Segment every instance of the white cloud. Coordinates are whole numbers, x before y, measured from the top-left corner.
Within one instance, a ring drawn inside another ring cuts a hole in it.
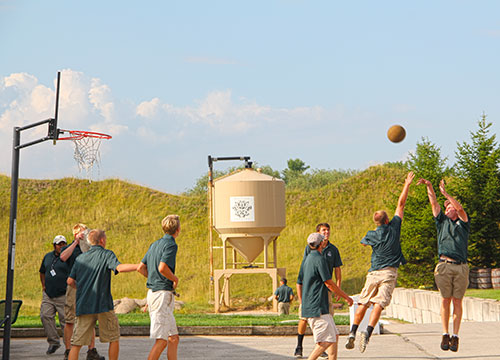
[[[230,90],[214,91],[208,94],[204,99],[195,101],[195,106],[180,107],[170,104],[162,103],[158,97],[148,101],[144,101],[136,107],[136,114],[149,122],[167,119],[171,124],[175,124],[179,127],[184,128],[191,126],[203,126],[222,134],[234,133],[241,134],[253,129],[260,129],[272,125],[281,125],[289,127],[300,127],[305,125],[305,119],[309,124],[320,121],[326,121],[326,111],[320,107],[275,108],[258,104],[254,101],[250,101],[245,98],[241,98],[235,101]]]

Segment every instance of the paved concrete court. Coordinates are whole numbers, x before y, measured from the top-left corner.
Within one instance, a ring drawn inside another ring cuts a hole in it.
[[[406,360],[435,359],[463,359],[467,360],[494,359],[500,360],[500,322],[468,322],[462,324],[460,348],[457,353],[440,351],[439,347],[441,332],[440,324],[401,324],[393,323],[384,326],[386,334],[373,336],[365,353],[361,355],[357,349],[348,351],[343,347],[347,336],[340,336],[339,359],[402,359]],[[179,359],[198,359],[275,360],[292,359],[293,351],[296,344],[296,337],[292,336],[277,337],[273,336],[182,336],[179,350]],[[46,356],[47,343],[44,338],[20,339],[13,338],[11,342],[11,360],[62,359],[63,350],[59,349],[54,355]],[[146,337],[122,337],[120,341],[120,358],[126,360],[145,359],[153,341]],[[304,341],[306,358],[313,347],[312,336],[307,336]],[[100,352],[107,357],[107,345],[97,342],[97,346]],[[80,359],[86,359],[82,350]],[[161,359],[166,359],[165,354]]]

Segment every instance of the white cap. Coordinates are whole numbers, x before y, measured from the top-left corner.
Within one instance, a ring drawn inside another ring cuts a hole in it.
[[[62,242],[67,242],[65,237],[62,235],[58,235],[54,238],[53,243],[54,244],[58,244]]]
[[[319,245],[324,239],[324,237],[322,234],[315,232],[317,233],[312,233],[308,236],[307,243],[312,246],[315,247]]]

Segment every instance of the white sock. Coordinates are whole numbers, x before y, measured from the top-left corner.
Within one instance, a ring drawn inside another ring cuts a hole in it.
[[[451,336],[456,337],[458,338],[458,334],[454,334]]]

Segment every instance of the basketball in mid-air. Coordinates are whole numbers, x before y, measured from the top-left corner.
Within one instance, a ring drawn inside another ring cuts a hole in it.
[[[404,140],[406,133],[405,129],[402,126],[398,125],[393,125],[388,129],[387,136],[390,141],[394,143],[398,143]]]

